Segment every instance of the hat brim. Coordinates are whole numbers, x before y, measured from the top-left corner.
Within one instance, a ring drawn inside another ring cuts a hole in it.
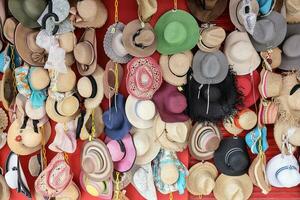
[[[119,84],[120,83],[122,82],[123,74],[123,68],[120,64],[113,62],[115,61],[110,60],[106,65],[104,72],[103,80],[104,94],[107,99],[109,99],[113,97],[118,90],[120,88],[116,88],[116,86],[121,86],[115,84],[115,83],[117,79]],[[111,79],[114,80],[114,85],[110,85],[111,83]],[[117,74],[118,76],[116,78],[116,74],[115,72],[117,69]],[[113,73],[113,77],[111,77],[111,73]]]
[[[10,198],[10,190],[6,182],[4,177],[1,175],[0,176],[0,188],[1,196],[1,200],[9,200]]]
[[[283,150],[282,148],[282,136],[287,133],[287,129],[288,130],[292,127],[291,123],[286,123],[288,122],[280,120],[276,122],[274,126],[274,139],[276,144],[280,151],[284,153],[288,153],[288,150],[285,146]],[[291,146],[291,152],[295,152],[297,148],[296,146],[292,145]],[[298,134],[300,134],[299,132]]]

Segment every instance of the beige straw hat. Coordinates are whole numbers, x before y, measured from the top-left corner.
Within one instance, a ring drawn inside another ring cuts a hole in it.
[[[267,98],[279,96],[280,92],[281,92],[283,83],[282,79],[282,75],[277,73],[272,72],[264,69],[262,69],[262,71],[260,73],[260,83],[258,87],[260,93],[263,98]]]
[[[286,19],[288,23],[299,23],[300,21],[300,2],[297,0],[287,0],[285,1],[286,15]]]
[[[15,34],[16,27],[18,23],[18,22],[12,17],[6,19],[3,25],[3,34],[6,39],[12,44],[14,44]]]
[[[216,26],[211,26],[201,29],[200,30],[200,36],[198,44],[199,49],[205,52],[213,52],[219,50],[219,49],[221,46],[226,37],[226,33],[224,29],[222,27]]]

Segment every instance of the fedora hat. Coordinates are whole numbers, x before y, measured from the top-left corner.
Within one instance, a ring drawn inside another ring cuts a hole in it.
[[[112,24],[107,30],[105,34],[103,43],[104,49],[105,54],[113,61],[119,63],[127,63],[133,58],[125,48],[122,40],[123,36],[123,33],[125,25],[121,22],[117,22],[117,23]]]
[[[163,14],[158,20],[154,28],[157,39],[157,51],[161,54],[165,55],[169,55],[190,50],[195,47],[199,39],[200,34],[199,33],[199,27],[197,22],[192,15],[185,11],[181,10],[172,10]]]
[[[77,89],[79,94],[84,98],[85,98],[84,103],[85,108],[88,109],[92,109],[98,107],[101,102],[104,96],[103,79],[104,71],[101,67],[97,65],[96,69],[92,75],[86,76],[80,78],[77,83]]]
[[[286,13],[286,17],[287,23],[299,23],[300,21],[300,5],[298,1],[296,0],[286,0],[285,3]]]
[[[278,103],[277,103],[273,101],[261,100],[260,102],[258,114],[258,124],[260,127],[264,125],[265,124],[274,124],[277,119],[278,111]]]
[[[229,67],[228,62],[224,54],[220,51],[211,52],[209,53],[198,50],[196,54],[194,55],[193,60],[192,68],[193,72],[193,77],[198,83],[203,84],[216,84],[222,82],[226,77],[227,76]]]
[[[229,138],[224,138],[220,143],[219,147],[214,153],[214,161],[217,168],[221,173],[231,176],[239,176],[244,174],[247,173],[250,163],[250,159],[247,150],[246,144],[244,140],[244,139],[237,137],[227,137]]]
[[[123,32],[122,41],[125,48],[127,52],[131,55],[135,57],[146,57],[150,56],[155,52],[157,44],[157,40],[156,36],[152,27],[149,23],[142,23],[140,20],[136,19],[127,24],[124,28]]]
[[[259,52],[268,50],[276,47],[282,43],[286,35],[287,29],[287,24],[283,15],[273,10],[270,14],[264,17],[258,19],[254,29],[253,35],[250,35],[250,38],[253,45],[255,49]]]
[[[238,176],[230,176],[223,174],[221,174],[216,180],[215,186],[213,191],[214,195],[214,197],[218,200],[233,200],[231,199],[238,200],[245,200],[249,199],[252,193],[253,189],[253,185],[249,176],[246,174]]]
[[[72,181],[62,192],[54,197],[55,200],[66,200],[64,199],[73,200],[80,200],[81,198],[81,194],[80,190],[76,184]],[[35,199],[38,200],[43,200],[45,199],[40,193],[36,191],[35,194]]]
[[[218,149],[220,142],[222,138],[222,134],[216,125],[212,123],[195,123],[190,133],[188,145],[189,143],[189,151],[192,156],[198,160],[207,160],[211,159],[214,155],[214,151]]]
[[[0,82],[0,97],[2,104],[5,109],[5,110],[9,110],[9,108],[12,104],[16,96],[16,91],[12,83],[14,82],[14,78],[12,70],[9,67],[4,73]]]
[[[193,55],[191,51],[184,51],[186,52],[182,52],[171,55],[161,55],[159,61],[159,65],[161,66],[163,79],[168,83],[175,86],[181,86],[186,84],[187,80],[187,74],[192,64]]]
[[[262,70],[260,73],[260,82],[258,86],[258,89],[261,96],[266,99],[267,98],[279,96],[282,89],[283,83],[282,76],[283,75],[263,69]]]
[[[157,12],[157,0],[137,0],[138,8],[138,15],[140,20],[144,22],[150,21],[151,17]]]
[[[257,126],[256,128],[255,128],[251,131],[246,134],[245,139],[246,143],[250,149],[253,154],[258,154],[260,153],[259,144],[259,140],[261,140],[261,150],[264,152],[268,149],[269,145],[268,146],[267,135],[267,129],[264,125],[262,128]]]
[[[128,134],[132,126],[127,118],[125,111],[125,99],[123,95],[122,94],[118,94],[115,101],[114,105],[104,112],[103,116],[102,116],[105,127],[104,131],[106,135],[110,138],[114,140],[118,140],[123,138],[126,134]]]
[[[279,67],[281,63],[282,59],[282,50],[279,48],[277,47],[275,48],[260,52],[260,55],[263,60],[263,61],[265,65],[266,69],[272,71],[272,69],[275,69]]]
[[[164,122],[160,117],[158,114],[155,118],[154,125],[154,131],[156,135],[156,140],[158,140],[162,148],[172,151],[180,152],[184,150],[186,148],[188,140],[192,125],[192,121],[190,120],[184,122],[168,123]]]
[[[244,131],[242,128],[238,128],[235,124],[234,120],[234,116],[229,117],[228,119],[224,119],[223,122],[223,126],[227,132],[235,136],[239,135],[240,134]]]
[[[222,43],[225,39],[226,38],[226,34],[225,30],[221,27],[217,26],[209,26],[205,27],[201,27],[200,30],[200,36],[197,46],[198,44],[199,49],[204,52],[214,52],[218,50],[221,46]]]
[[[161,146],[159,142],[156,137],[156,135],[153,128],[143,129],[134,128],[129,132],[131,132],[136,150],[136,157],[135,164],[138,165],[145,165],[149,163],[156,157],[160,150]]]
[[[275,156],[267,163],[266,171],[267,177],[271,185],[275,187],[282,188],[289,188],[297,186],[300,182],[299,165],[297,159],[293,156],[295,155],[287,155],[279,154]]]
[[[95,29],[91,28],[89,28],[85,30],[85,31],[77,44],[74,49],[74,56],[76,60],[78,72],[83,76],[92,75],[95,70],[98,66],[97,65],[97,46],[96,33]],[[83,2],[85,1],[81,1],[79,2]]]
[[[8,18],[2,23],[4,23],[1,31],[3,32],[3,36],[7,39],[6,40],[12,44],[15,44],[15,31],[18,23],[17,20],[12,17]]]
[[[259,66],[261,61],[260,57],[252,45],[248,35],[247,32],[233,31],[227,37],[225,41],[224,52],[228,60],[229,65],[230,65],[234,72],[238,75],[244,75],[249,74],[255,70],[256,70],[258,66]]]
[[[98,139],[94,139],[94,140],[85,142],[83,147],[81,151],[81,168],[82,170],[90,180],[92,180],[98,182],[102,181],[107,180],[112,176],[113,168],[113,163],[108,149],[104,142]]]
[[[189,170],[189,174],[187,178],[187,190],[193,195],[200,196],[204,195],[208,195],[212,192],[214,187],[215,187],[215,181],[218,175],[218,172],[216,168],[212,163],[208,162],[203,162],[205,163],[200,162],[192,166]]]
[[[201,1],[193,0],[188,0],[187,3],[188,7],[191,12],[199,21],[204,22],[210,22],[216,19],[220,16],[222,15],[222,14],[225,10],[226,9],[228,0],[206,0],[199,2]]]
[[[107,62],[104,72],[103,80],[104,94],[107,99],[109,99],[111,98],[118,93],[119,88],[122,81],[124,72],[123,68],[120,64],[111,60]]]
[[[0,167],[0,189],[1,195],[0,200],[9,200],[10,198],[10,191],[8,186],[3,175],[3,171]]]
[[[184,112],[187,107],[187,101],[184,95],[178,91],[178,89],[174,86],[167,83],[164,83],[154,95],[153,100],[155,104],[160,116],[162,120],[168,123],[177,122],[184,122],[188,120],[189,118]]]

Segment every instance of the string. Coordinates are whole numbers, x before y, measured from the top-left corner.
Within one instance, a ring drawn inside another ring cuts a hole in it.
[[[43,163],[43,167],[46,167],[47,165],[47,161],[46,150],[45,146],[46,144],[45,133],[44,124],[41,128],[40,126],[40,131],[42,138],[42,151],[41,149]]]
[[[11,66],[13,78],[14,94],[17,94],[17,87],[15,75],[15,67],[16,69],[15,60],[15,56],[14,52],[15,52],[14,46],[10,45],[11,53]]]
[[[91,130],[91,134],[89,136],[89,141],[93,141],[95,137],[95,131],[96,133],[95,126],[95,121],[94,110],[93,110],[91,115],[92,125]]]
[[[169,196],[169,200],[173,200],[173,193],[171,192]]]
[[[118,15],[119,15],[118,12],[118,4],[119,4],[118,0],[115,0],[115,12],[114,19],[116,24],[119,20]]]
[[[119,200],[120,194],[120,173],[118,172],[116,172],[116,181],[115,179],[116,183],[116,186],[114,199],[117,200]]]
[[[178,4],[177,5],[177,0],[174,0],[174,10],[177,10]]]

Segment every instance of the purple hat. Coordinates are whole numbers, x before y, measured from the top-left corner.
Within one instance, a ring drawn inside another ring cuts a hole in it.
[[[189,117],[183,113],[187,106],[187,101],[184,95],[179,92],[176,87],[167,83],[164,83],[160,88],[154,95],[153,98],[154,103],[155,102],[156,106],[161,118],[164,122],[170,123],[177,122],[183,122],[188,121]]]

